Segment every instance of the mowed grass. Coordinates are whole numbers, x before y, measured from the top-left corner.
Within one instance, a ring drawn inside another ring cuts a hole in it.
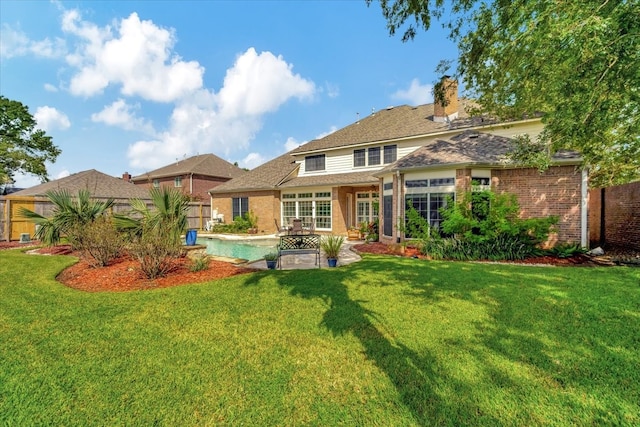
[[[55,281],[55,275],[74,260],[70,257],[25,255],[18,250],[0,251],[0,425],[181,425],[323,425],[403,426],[422,425],[526,425],[640,425],[640,268],[556,268],[487,264],[436,262],[366,255],[364,261],[336,269],[297,271],[264,271],[209,283],[127,293],[85,293],[67,288]]]

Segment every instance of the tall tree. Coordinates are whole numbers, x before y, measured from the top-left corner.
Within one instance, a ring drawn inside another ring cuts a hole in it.
[[[591,186],[604,186],[627,182],[640,178],[640,51],[640,2],[636,0],[541,0],[494,0],[490,1],[456,0],[446,3],[442,0],[379,0],[391,35],[403,30],[403,41],[412,40],[420,29],[428,30],[432,18],[439,19],[449,13],[452,18],[443,23],[450,29],[449,36],[459,47],[456,69],[450,73],[462,81],[470,96],[478,100],[482,111],[504,118],[521,117],[526,114],[543,113],[544,130],[538,141],[531,141],[532,145],[547,154],[562,149],[579,150],[591,172]],[[514,156],[532,165],[544,163],[543,156],[530,149],[533,156]]]
[[[36,128],[36,121],[29,112],[27,107],[20,102],[12,100],[0,95],[0,185],[12,183],[14,174],[18,172],[29,173],[37,176],[44,182],[48,180],[45,161],[54,162],[61,152],[53,143],[51,137],[46,135],[45,131]]]

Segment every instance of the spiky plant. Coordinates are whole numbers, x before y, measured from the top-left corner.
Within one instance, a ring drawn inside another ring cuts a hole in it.
[[[49,190],[46,194],[53,205],[52,216],[46,217],[23,207],[19,211],[19,215],[37,225],[34,237],[43,243],[50,246],[58,244],[63,236],[74,230],[81,230],[82,226],[90,223],[102,216],[113,206],[114,200],[110,198],[103,201],[92,199],[89,190],[79,190],[76,197],[67,190]]]

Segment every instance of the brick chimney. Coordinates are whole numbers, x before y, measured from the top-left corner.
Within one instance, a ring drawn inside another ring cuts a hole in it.
[[[130,182],[132,177],[128,172],[124,172],[122,175],[122,179],[126,182]]]
[[[434,116],[433,120],[436,122],[444,122],[451,121],[458,118],[458,86],[457,81],[450,79],[449,76],[444,76],[440,82],[441,88],[444,94],[444,102],[437,100],[434,103]]]

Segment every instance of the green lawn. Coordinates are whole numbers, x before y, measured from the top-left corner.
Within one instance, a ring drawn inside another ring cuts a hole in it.
[[[74,260],[70,257],[25,255],[18,250],[0,251],[0,425],[161,425],[172,426],[207,425],[360,425],[364,426],[461,425],[497,426],[502,425],[640,425],[640,268],[557,268],[438,262],[366,255],[364,261],[336,269],[297,271],[264,271],[204,284],[126,293],[86,293],[66,288],[55,281],[55,275]]]

